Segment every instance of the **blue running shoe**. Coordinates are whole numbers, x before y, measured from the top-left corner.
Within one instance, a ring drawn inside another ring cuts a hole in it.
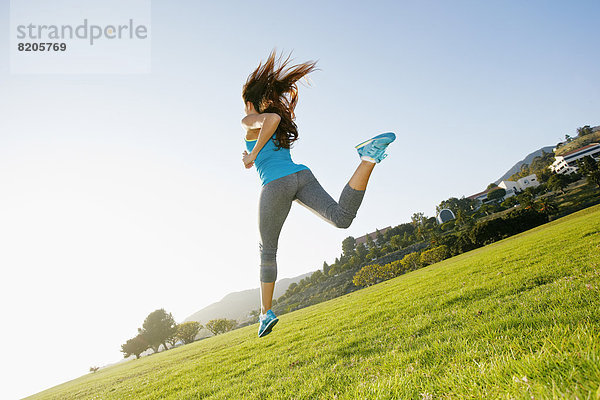
[[[396,135],[392,132],[386,132],[378,135],[370,139],[355,146],[361,159],[375,163],[381,162],[387,155],[385,151],[388,145],[396,139]]]
[[[273,327],[279,320],[270,308],[265,315],[261,314],[259,317],[259,323],[258,338],[262,337],[270,333]]]

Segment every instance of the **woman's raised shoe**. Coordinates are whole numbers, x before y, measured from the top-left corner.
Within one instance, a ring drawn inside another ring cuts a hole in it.
[[[270,308],[265,314],[259,314],[259,323],[258,338],[262,337],[270,333],[274,325],[278,322],[278,318],[275,315]]]
[[[378,135],[370,139],[355,146],[361,159],[375,163],[381,162],[387,155],[385,151],[388,145],[396,139],[396,135],[392,132],[387,132]]]

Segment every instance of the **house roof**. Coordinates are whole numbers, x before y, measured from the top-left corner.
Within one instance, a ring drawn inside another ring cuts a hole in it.
[[[574,150],[568,152],[561,155],[561,156],[566,158],[567,157],[570,155],[580,152],[587,149],[595,147],[600,146],[600,144],[596,143],[592,143]]]
[[[495,187],[497,186],[490,188],[478,193],[472,195],[467,197],[469,199],[474,199],[484,194],[486,194],[493,189],[497,188]]]

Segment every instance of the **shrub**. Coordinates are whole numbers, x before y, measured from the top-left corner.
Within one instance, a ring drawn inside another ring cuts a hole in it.
[[[448,258],[449,254],[449,250],[446,245],[442,245],[425,251],[420,255],[420,260],[421,264],[426,265],[433,264]]]
[[[420,268],[422,265],[420,260],[420,256],[418,252],[414,252],[406,255],[402,258],[401,263],[402,266],[405,272],[411,271]]]
[[[393,262],[382,265],[378,264],[369,264],[360,269],[354,276],[352,281],[355,286],[360,287],[366,287],[394,277],[398,274],[398,262]]]

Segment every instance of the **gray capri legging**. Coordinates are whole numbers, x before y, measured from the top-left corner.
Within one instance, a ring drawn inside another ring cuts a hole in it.
[[[291,208],[292,202],[296,201],[336,227],[341,228],[348,228],[351,224],[363,199],[365,190],[358,190],[351,188],[347,183],[343,189],[338,203],[326,192],[314,176],[310,169],[305,169],[271,181],[262,187],[259,203],[259,228],[261,240],[259,246],[261,260],[260,269],[260,282],[275,282],[277,277],[277,269],[276,256],[280,232]]]

